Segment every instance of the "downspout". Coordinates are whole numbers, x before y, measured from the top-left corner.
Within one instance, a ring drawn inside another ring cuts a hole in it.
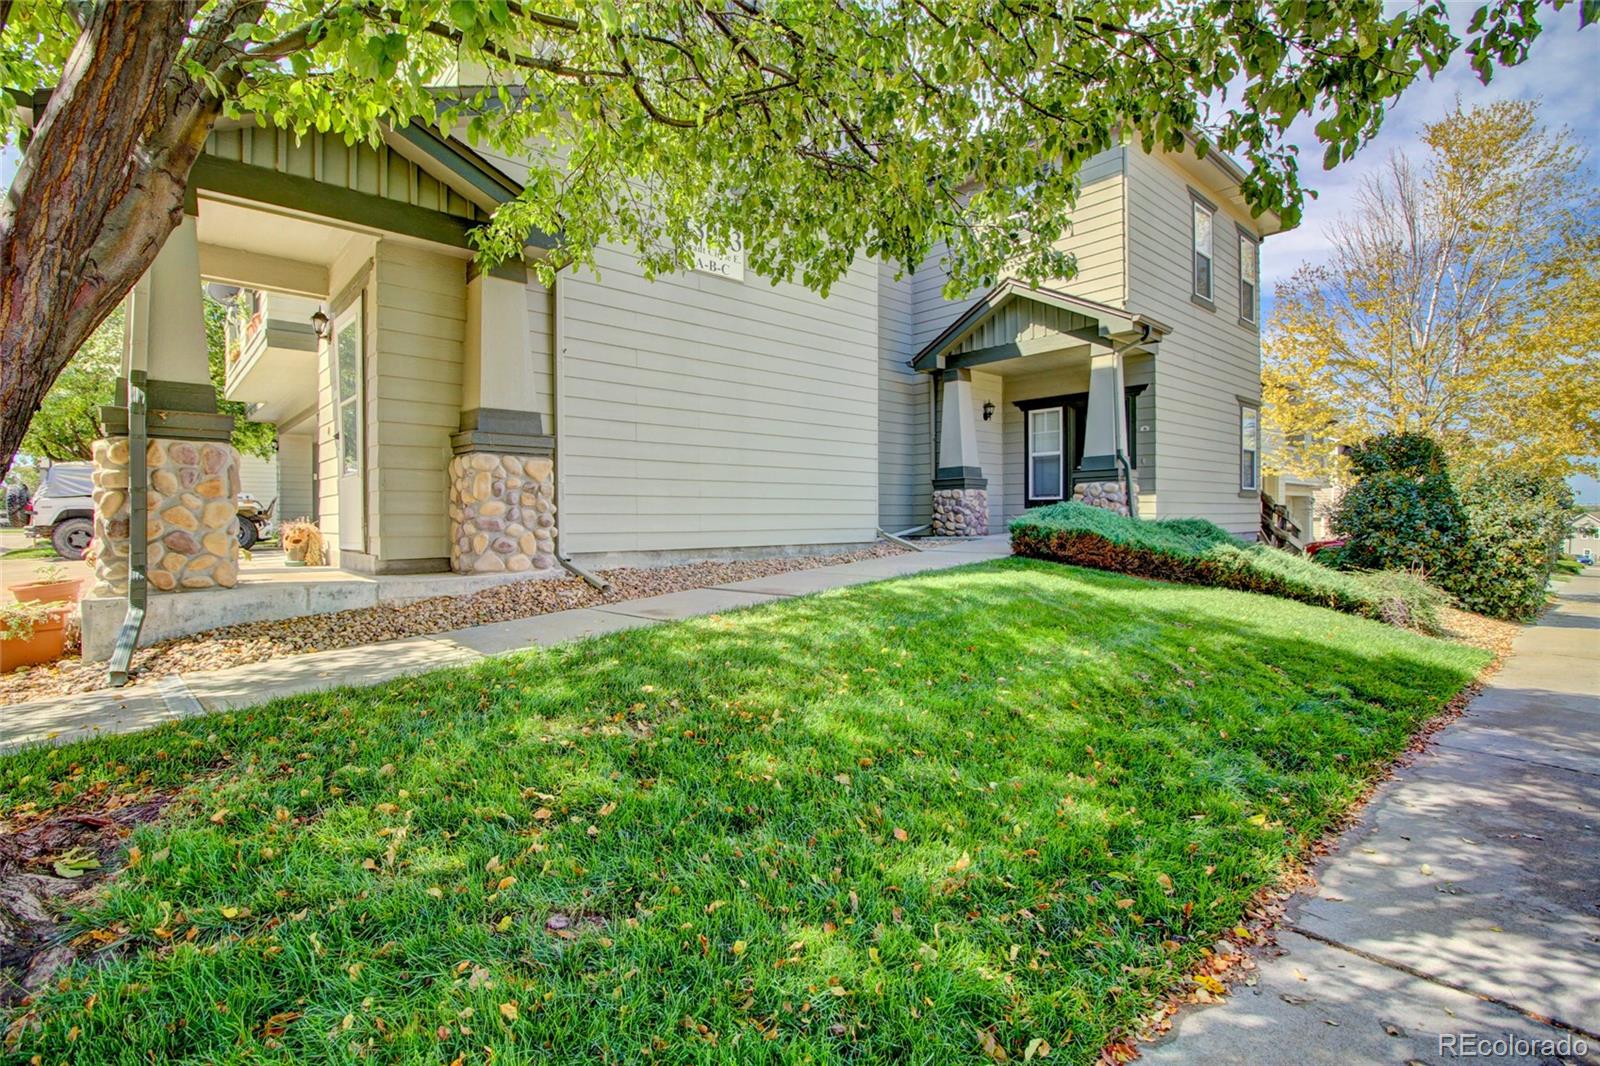
[[[564,526],[566,521],[562,516],[567,503],[565,495],[565,463],[559,453],[562,445],[566,440],[565,399],[565,378],[563,373],[564,335],[564,307],[562,275],[559,271],[553,277],[551,288],[552,308],[552,365],[554,420],[556,443],[555,483],[558,521]],[[610,592],[613,588],[609,582],[572,561],[564,549],[567,533],[562,533],[555,545],[554,553],[559,566],[603,593]]]
[[[145,618],[148,592],[146,579],[147,547],[146,531],[148,503],[146,370],[130,368],[127,384],[128,501],[130,510],[128,548],[127,606],[108,670],[108,684],[112,687],[123,687],[129,682],[131,662]]]

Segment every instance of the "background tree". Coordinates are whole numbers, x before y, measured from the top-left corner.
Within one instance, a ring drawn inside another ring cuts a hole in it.
[[[1569,132],[1541,126],[1536,103],[1508,101],[1464,109],[1459,102],[1448,115],[1423,129],[1427,155],[1421,162],[1398,154],[1362,187],[1354,211],[1330,228],[1328,263],[1304,267],[1280,286],[1264,349],[1264,418],[1282,444],[1270,461],[1279,471],[1300,474],[1324,474],[1335,443],[1348,444],[1385,433],[1422,433],[1440,441],[1460,475],[1494,466],[1550,477],[1585,468],[1600,451],[1600,376],[1593,371],[1600,344],[1600,195]]]
[[[554,265],[587,262],[603,240],[637,247],[651,272],[683,266],[702,240],[723,248],[739,237],[755,270],[825,290],[860,253],[914,265],[945,240],[955,289],[990,279],[1010,262],[1026,278],[1065,275],[1071,265],[1052,249],[1066,224],[1081,164],[1122,135],[1174,149],[1190,138],[1242,154],[1250,169],[1243,191],[1253,206],[1296,219],[1301,195],[1294,155],[1280,140],[1293,118],[1316,109],[1328,163],[1348,158],[1378,127],[1386,104],[1422,74],[1436,72],[1461,45],[1439,0],[1388,15],[1382,1],[1222,0],[930,0],[924,3],[655,0],[0,0],[0,81],[30,106],[0,92],[0,132],[19,133],[24,109],[35,118],[10,196],[0,202],[0,462],[8,462],[51,381],[137,279],[180,219],[189,173],[218,117],[252,114],[258,122],[376,140],[381,125],[423,121],[516,156],[537,145],[521,199],[499,210],[480,241],[491,259],[516,252],[531,226],[561,236]],[[1496,63],[1519,62],[1539,28],[1533,0],[1490,0],[1472,23],[1471,60],[1485,80]],[[476,86],[440,92],[464,70]],[[1600,0],[1582,0],[1583,19],[1600,12]],[[1237,91],[1226,110],[1205,105]]]
[[[45,397],[22,442],[21,453],[58,461],[91,460],[93,443],[98,436],[98,408],[112,403],[122,358],[124,311],[119,305],[70,361]],[[274,456],[277,429],[271,424],[248,421],[246,404],[224,398],[227,307],[207,295],[203,299],[211,376],[220,412],[234,417],[233,444],[242,452],[265,458]]]
[[[93,441],[100,436],[98,428],[98,409],[113,402],[115,385],[121,366],[125,310],[119,306],[100,326],[67,365],[43,400],[21,444],[20,451],[30,456],[58,461],[91,460]]]

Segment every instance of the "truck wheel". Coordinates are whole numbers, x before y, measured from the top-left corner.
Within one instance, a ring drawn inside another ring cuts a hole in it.
[[[237,535],[240,547],[244,550],[249,550],[256,544],[259,538],[259,531],[253,521],[240,517],[238,521],[238,531]]]
[[[90,519],[79,517],[64,520],[55,524],[52,529],[51,540],[55,551],[64,559],[75,561],[80,560],[89,546],[93,535],[93,525]]]

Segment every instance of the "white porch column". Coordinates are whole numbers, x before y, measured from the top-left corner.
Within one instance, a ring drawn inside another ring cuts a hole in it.
[[[128,298],[123,364],[114,406],[100,409],[102,437],[94,445],[96,514],[95,539],[97,594],[119,594],[127,588],[129,538],[142,532],[130,529],[127,395],[129,376],[135,369],[147,372],[148,447],[147,565],[150,588],[162,592],[234,586],[237,579],[238,554],[236,500],[239,489],[239,458],[230,441],[234,419],[217,412],[215,390],[210,379],[195,216],[186,215]]]
[[[1096,347],[1092,352],[1083,451],[1073,477],[1073,500],[1127,514],[1137,514],[1137,488],[1133,487],[1130,499],[1131,474],[1128,467],[1128,434],[1122,356],[1116,350]]]
[[[942,405],[937,467],[933,483],[933,531],[935,535],[985,535],[988,531],[988,504],[985,479],[978,456],[976,424],[970,370],[958,369],[942,371]]]
[[[451,566],[457,573],[519,572],[554,568],[556,537],[552,441],[540,415],[529,336],[526,269],[520,262],[468,273],[461,429],[451,438],[455,455],[450,464]]]

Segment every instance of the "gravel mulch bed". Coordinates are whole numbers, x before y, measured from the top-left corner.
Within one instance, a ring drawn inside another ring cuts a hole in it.
[[[153,645],[134,654],[133,669],[141,681],[182,673],[215,670],[282,657],[362,645],[614,602],[638,599],[707,586],[903,553],[906,549],[888,543],[853,552],[729,562],[708,562],[656,568],[618,568],[599,572],[614,588],[605,595],[576,577],[536,579],[493,587],[470,595],[436,597],[403,605],[387,605],[291,619],[226,627]],[[105,688],[106,664],[69,659],[0,676],[0,706]]]

